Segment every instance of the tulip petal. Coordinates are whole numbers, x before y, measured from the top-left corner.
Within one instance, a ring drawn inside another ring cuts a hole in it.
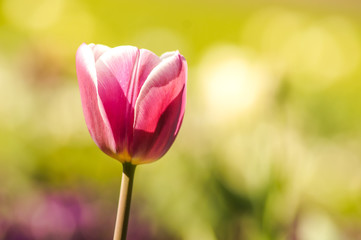
[[[133,78],[136,80],[133,87],[134,89],[132,101],[132,106],[135,107],[135,103],[137,98],[144,83],[150,73],[161,61],[161,60],[157,55],[150,51],[145,49],[140,49],[140,54],[138,63],[136,76]]]
[[[137,99],[135,107],[135,116],[133,138],[133,144],[132,151],[136,159],[142,159],[146,161],[150,159],[158,159],[167,151],[173,142],[178,132],[184,114],[185,102],[185,90],[187,71],[187,65],[185,59],[177,52],[172,53],[167,53],[161,57],[162,62],[158,64],[149,75],[142,88]]]
[[[105,112],[108,118],[113,133],[117,148],[117,153],[127,155],[128,149],[128,144],[131,140],[133,119],[134,117],[130,99],[128,99],[129,94],[133,80],[137,60],[139,56],[139,51],[136,47],[126,46],[122,46],[111,49],[102,54],[96,63],[98,82],[98,92],[101,100],[104,106]]]
[[[148,132],[138,129],[134,129],[133,142],[133,153],[134,151],[132,162],[134,164],[138,164],[150,162],[158,159],[164,155],[169,149],[173,143],[179,131],[179,126],[183,119],[184,113],[183,104],[185,101],[184,97],[185,95],[185,85],[183,89],[177,96],[168,106],[160,117],[157,127],[154,132]]]
[[[81,99],[84,114],[86,123],[91,136],[100,149],[106,153],[110,155],[115,152],[115,144],[112,132],[108,120],[104,114],[103,106],[99,98],[97,91],[97,78],[95,64],[95,59],[91,47],[83,43],[78,49],[76,56],[76,67]]]
[[[89,46],[92,50],[94,55],[95,61],[96,62],[103,53],[111,49],[110,47],[100,44],[89,44]]]

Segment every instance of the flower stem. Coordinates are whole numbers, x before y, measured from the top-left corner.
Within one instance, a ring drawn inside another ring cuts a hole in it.
[[[126,240],[129,215],[131,200],[133,182],[136,165],[133,165],[129,163],[123,163],[123,170],[121,184],[119,200],[117,214],[115,227],[113,240]]]

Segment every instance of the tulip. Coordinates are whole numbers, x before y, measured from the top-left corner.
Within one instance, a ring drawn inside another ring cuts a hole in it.
[[[103,45],[83,44],[77,50],[76,65],[82,105],[86,123],[91,136],[100,149],[107,154],[121,162],[129,162],[133,164],[138,164],[155,161],[166,153],[174,141],[179,131],[184,114],[186,98],[187,62],[178,51],[165,53],[160,58],[150,51],[130,46],[122,46],[114,48],[110,48]]]
[[[169,149],[173,143],[179,131],[185,111],[186,97],[187,65],[185,58],[177,51],[173,52],[168,52],[159,57],[147,49],[141,49],[131,46],[122,46],[111,48],[103,45],[83,44],[78,49],[76,56],[76,67],[82,105],[86,124],[93,140],[103,152],[123,163],[123,173],[120,202],[118,208],[128,207],[130,199],[121,195],[130,195],[135,167],[139,164],[152,162],[162,157]],[[127,222],[127,215],[124,220],[118,220]]]

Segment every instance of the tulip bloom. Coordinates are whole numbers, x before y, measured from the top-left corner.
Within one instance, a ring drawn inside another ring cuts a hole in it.
[[[147,49],[141,49],[131,46],[122,46],[111,48],[103,45],[83,44],[79,48],[76,55],[76,67],[84,116],[88,129],[93,140],[102,151],[123,163],[130,163],[134,165],[154,161],[163,156],[168,150],[174,141],[179,131],[184,115],[186,99],[187,64],[185,59],[178,51],[166,53],[159,57]]]

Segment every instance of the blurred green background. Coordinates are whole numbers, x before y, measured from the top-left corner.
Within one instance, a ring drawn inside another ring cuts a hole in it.
[[[121,164],[102,153],[91,140],[82,113],[75,69],[75,53],[81,43],[101,43],[113,47],[127,44],[150,49],[159,55],[164,52],[178,49],[186,58],[189,64],[188,95],[186,114],[181,131],[173,147],[160,161],[137,167],[129,228],[128,239],[234,240],[238,239],[263,240],[279,239],[306,240],[346,240],[361,239],[361,35],[361,2],[349,0],[288,1],[186,0],[181,1],[41,0],[0,0],[0,239],[12,240],[37,239],[112,239],[121,175]]]

